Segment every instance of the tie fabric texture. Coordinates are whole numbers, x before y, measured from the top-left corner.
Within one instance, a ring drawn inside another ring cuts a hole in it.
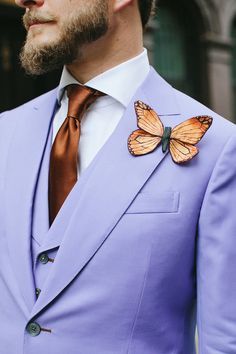
[[[77,181],[78,146],[81,132],[81,119],[88,107],[99,97],[103,96],[104,94],[96,90],[82,85],[73,84],[68,86],[67,87],[67,94],[69,99],[67,116],[59,130],[56,136],[51,150],[49,176],[49,221],[51,225],[64,202],[73,187]]]

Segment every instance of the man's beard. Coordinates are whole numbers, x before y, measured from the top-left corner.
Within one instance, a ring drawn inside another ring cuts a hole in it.
[[[25,43],[21,51],[20,56],[21,65],[29,75],[41,75],[61,67],[66,64],[71,64],[73,61],[82,57],[82,49],[83,45],[93,42],[100,38],[107,33],[109,24],[108,17],[108,5],[107,1],[101,0],[95,0],[91,6],[91,4],[83,5],[78,11],[78,13],[71,15],[61,26],[59,35],[57,40],[52,43],[44,44],[34,44],[34,39],[28,35]],[[28,30],[30,22],[41,22],[52,21],[55,19],[50,14],[40,15],[36,12],[30,11],[24,15],[23,20],[25,28]]]

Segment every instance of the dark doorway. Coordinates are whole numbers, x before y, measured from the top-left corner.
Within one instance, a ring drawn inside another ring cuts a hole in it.
[[[25,37],[25,32],[21,20],[23,12],[19,9],[13,6],[0,5],[0,112],[13,108],[47,91],[54,87],[56,87],[59,81],[60,71],[34,79],[27,77],[20,66],[18,56]]]
[[[154,63],[159,73],[176,88],[184,92],[206,104],[208,100],[207,95],[206,64],[204,47],[201,40],[204,29],[200,12],[197,6],[194,2],[185,0],[176,1],[170,0],[159,0],[156,19],[157,28],[154,34]]]

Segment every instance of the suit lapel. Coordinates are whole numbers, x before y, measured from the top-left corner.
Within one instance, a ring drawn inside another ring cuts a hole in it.
[[[48,180],[50,160],[50,155],[52,140],[52,129],[50,129],[50,133],[48,137],[42,162],[40,166],[40,170],[38,178],[34,200],[32,232],[32,236],[38,245],[41,245],[49,229],[49,223],[48,192]]]
[[[174,90],[152,70],[145,82],[137,91],[116,129],[79,180],[68,197],[49,231],[41,251],[45,251],[58,245],[57,237],[58,232],[64,235],[55,262],[38,299],[31,313],[32,318],[47,305],[69,284],[86,265],[102,245],[144,184],[161,162],[165,156],[160,148],[145,156],[135,157],[128,152],[127,141],[129,134],[137,128],[137,121],[134,109],[134,101],[141,100],[148,104],[158,112],[170,114],[180,114],[175,102]],[[70,220],[67,225],[64,220]]]
[[[34,282],[32,270],[31,247],[31,233],[32,211],[34,192],[42,157],[49,132],[50,120],[54,111],[56,99],[55,90],[45,96],[41,96],[37,101],[35,100],[27,106],[22,106],[17,112],[20,116],[16,122],[15,131],[9,149],[9,154],[7,166],[5,191],[6,203],[6,227],[7,237],[12,266],[16,275],[17,280],[28,310],[31,310],[35,301],[34,288]]]

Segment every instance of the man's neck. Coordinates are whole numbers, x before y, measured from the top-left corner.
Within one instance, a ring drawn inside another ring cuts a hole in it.
[[[81,83],[85,83],[100,74],[140,54],[143,50],[143,42],[142,33],[135,33],[135,34],[123,31],[122,33],[126,33],[126,36],[121,36],[117,33],[111,33],[94,42],[83,47],[82,52],[82,56],[71,64],[67,65],[67,68],[72,75]]]

